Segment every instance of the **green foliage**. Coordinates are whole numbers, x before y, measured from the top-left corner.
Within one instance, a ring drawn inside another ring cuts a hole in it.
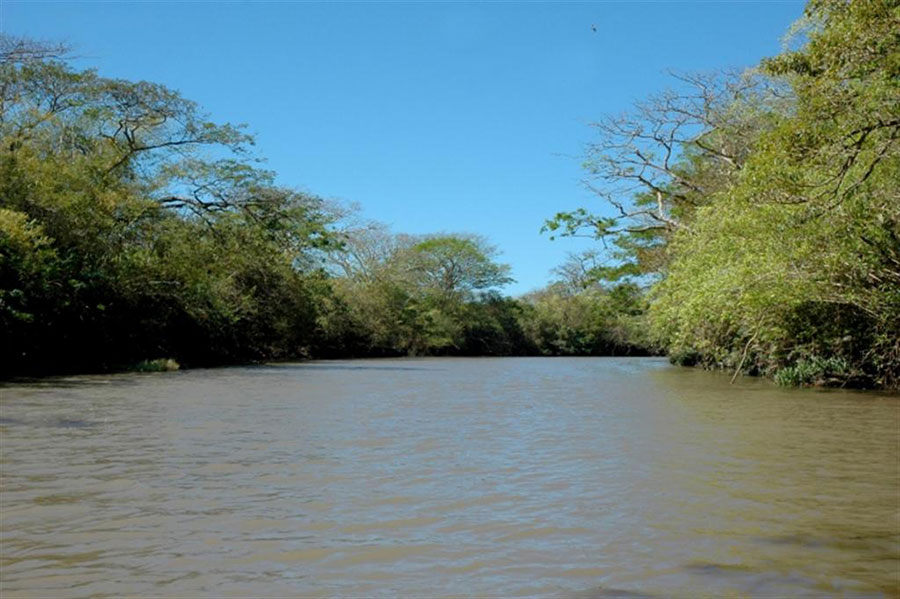
[[[595,270],[598,279],[653,274],[648,320],[654,340],[666,349],[674,362],[777,376],[780,383],[900,386],[900,148],[900,4],[895,0],[864,2],[813,0],[795,30],[802,43],[763,63],[759,72],[744,78],[687,78],[688,83],[700,85],[702,94],[668,93],[641,104],[635,116],[604,120],[599,126],[603,137],[589,152],[589,171],[600,180],[596,189],[614,210],[614,217],[598,218],[584,210],[559,214],[546,226],[573,235],[586,228],[610,244],[613,264]],[[684,115],[691,125],[689,132],[669,111]]]
[[[802,359],[789,366],[782,368],[775,372],[773,377],[776,383],[783,386],[828,385],[838,385],[847,380],[851,370],[849,363],[843,358],[834,356],[825,358],[816,356],[806,359]]]
[[[187,365],[295,356],[316,342],[316,309],[330,290],[316,270],[316,252],[332,243],[328,217],[318,199],[275,185],[273,174],[256,168],[248,152],[253,140],[237,127],[208,122],[194,103],[157,84],[106,79],[91,71],[76,71],[38,45],[4,40],[0,75],[3,118],[0,122],[0,334],[4,339],[0,353],[4,370],[9,373],[120,368],[154,355],[168,355]]]
[[[478,298],[475,302],[468,303],[462,315],[463,328],[461,332],[460,353],[464,355],[509,356],[538,354],[539,350],[534,339],[527,335],[526,324],[529,314],[527,305],[517,300],[501,296],[496,293],[487,293]]]
[[[781,86],[754,72],[717,75],[673,75],[680,86],[637,103],[631,113],[603,119],[593,125],[598,138],[588,145],[585,166],[590,178],[588,187],[605,201],[605,213],[594,213],[584,208],[558,213],[546,222],[542,231],[564,236],[588,236],[603,242],[611,262],[593,270],[597,278],[612,281],[653,281],[665,274],[671,257],[668,246],[674,235],[690,230],[697,211],[712,202],[716,195],[729,188],[739,176],[756,140],[778,122],[771,117],[772,111],[784,104]]]
[[[504,297],[491,288],[509,282],[508,266],[495,262],[496,250],[482,239],[468,235],[443,235],[420,237],[390,234],[383,226],[370,224],[343,232],[342,244],[329,253],[336,293],[322,320],[331,343],[325,355],[598,355],[643,353],[647,351],[639,323],[643,310],[643,298],[637,285],[620,285],[609,290],[594,287],[591,277],[578,278],[574,262],[560,268],[561,282],[521,300]]]
[[[28,323],[34,320],[36,306],[31,305],[34,297],[48,291],[46,287],[49,279],[53,277],[53,268],[56,257],[49,238],[45,236],[43,229],[39,224],[29,220],[26,214],[0,207],[0,323],[4,332],[10,331],[14,323],[21,322]]]
[[[369,224],[361,228],[344,230],[340,244],[334,246],[328,255],[331,268],[338,276],[333,280],[337,301],[331,303],[322,323],[328,328],[328,355],[412,355],[470,352],[473,346],[466,343],[468,319],[477,313],[480,303],[475,292],[509,283],[509,266],[495,262],[496,250],[481,238],[469,235],[439,235],[420,237],[390,234],[383,227]]]
[[[558,283],[526,296],[529,308],[523,321],[525,331],[540,353],[546,355],[645,355],[653,350],[645,336],[643,320],[644,300],[638,287],[630,284],[619,285],[609,289],[597,287],[572,293],[562,284]]]
[[[670,278],[660,289],[660,324],[672,315],[677,298],[663,299],[670,287],[698,285],[695,309],[705,314],[674,315],[682,325],[673,338],[676,345],[690,334],[684,324],[726,320],[731,328],[718,338],[700,334],[693,342],[700,350],[733,348],[756,333],[757,369],[768,372],[822,350],[836,359],[847,360],[879,384],[896,387],[900,373],[897,345],[900,333],[900,203],[896,182],[900,179],[900,84],[895,65],[900,48],[900,8],[896,2],[849,3],[815,2],[808,7],[807,45],[764,63],[770,73],[787,78],[796,98],[791,112],[780,116],[779,125],[761,137],[740,178],[699,220],[693,235],[685,235],[672,250],[677,256]],[[732,297],[730,312],[720,300]],[[831,324],[843,323],[839,330]]]
[[[447,297],[459,294],[466,295],[473,291],[503,286],[513,281],[508,275],[510,266],[493,262],[498,251],[477,236],[439,235],[426,237],[394,258],[406,263],[405,268],[416,284],[423,289],[430,290]]]

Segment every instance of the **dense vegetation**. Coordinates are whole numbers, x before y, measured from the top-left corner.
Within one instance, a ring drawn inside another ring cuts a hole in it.
[[[443,234],[419,237],[392,234],[376,224],[353,225],[351,216],[313,196],[276,185],[274,173],[261,169],[252,151],[253,139],[240,127],[211,123],[193,103],[161,85],[104,78],[92,71],[77,71],[64,61],[65,49],[7,37],[0,39],[0,355],[2,374],[104,370],[128,367],[151,370],[186,365],[218,364],[282,358],[425,354],[504,355],[643,352],[614,330],[640,309],[640,296],[594,288],[550,290],[524,301],[503,297],[495,290],[510,281],[507,266],[496,262],[496,251],[483,239],[469,235]],[[624,317],[612,306],[625,306]]]
[[[651,337],[678,362],[770,375],[782,384],[831,384],[900,388],[900,4],[895,0],[811,0],[802,21],[795,25],[793,46],[747,73],[678,77],[679,87],[639,104],[632,114],[598,122],[599,139],[590,147],[588,162],[593,186],[612,210],[597,216],[584,209],[558,214],[546,228],[569,235],[587,232],[613,247],[614,266],[595,269],[596,276],[612,280],[637,279],[650,285],[648,319]]]
[[[210,122],[195,104],[159,84],[109,79],[70,67],[63,48],[3,36],[0,44],[0,374],[137,368],[146,369],[284,358],[419,355],[607,355],[666,351],[675,362],[773,376],[779,383],[900,387],[900,3],[896,0],[811,0],[787,50],[747,72],[676,76],[676,88],[639,103],[631,114],[602,119],[586,158],[591,187],[605,200],[605,210],[560,212],[545,227],[558,235],[589,235],[603,241],[603,249],[570,257],[549,286],[517,300],[499,294],[510,273],[486,239],[468,234],[403,235],[375,223],[357,223],[349,211],[276,183],[275,174],[261,168],[244,128]]]

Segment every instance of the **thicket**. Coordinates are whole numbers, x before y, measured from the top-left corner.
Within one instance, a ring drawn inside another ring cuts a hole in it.
[[[615,266],[597,272],[606,278],[638,277],[650,283],[648,318],[652,338],[679,363],[774,376],[779,383],[900,387],[900,4],[895,0],[812,0],[785,51],[746,73],[678,76],[679,86],[639,104],[633,113],[597,122],[598,140],[591,145],[587,163],[594,187],[612,209],[598,216],[582,209],[557,215],[546,228],[569,235],[587,231],[614,248]]]
[[[375,224],[352,228],[346,214],[316,197],[277,184],[274,173],[262,169],[244,127],[213,123],[194,103],[159,84],[111,79],[73,68],[65,61],[65,48],[0,36],[0,375],[132,369],[147,370],[289,358],[425,354],[518,355],[642,351],[619,337],[604,338],[609,309],[594,308],[583,294],[548,292],[524,301],[501,296],[496,290],[509,282],[508,269],[485,240],[471,235],[443,234],[417,237],[391,234]]]

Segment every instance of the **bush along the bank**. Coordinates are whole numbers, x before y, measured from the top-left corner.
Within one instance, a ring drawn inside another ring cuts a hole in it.
[[[775,372],[774,379],[778,384],[785,386],[818,385],[818,386],[841,385],[845,383],[851,373],[850,364],[841,357],[831,357],[825,358],[814,356],[796,361],[793,365],[784,367]]]

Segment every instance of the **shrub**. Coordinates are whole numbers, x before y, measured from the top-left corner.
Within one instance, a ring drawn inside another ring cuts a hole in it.
[[[176,371],[180,369],[179,363],[173,359],[169,358],[161,358],[157,359],[140,361],[131,369],[137,372],[165,372]]]
[[[807,358],[798,360],[795,364],[779,369],[774,376],[775,382],[782,386],[826,385],[844,382],[851,376],[851,367],[845,359],[838,357],[831,357],[825,358],[817,356]]]

